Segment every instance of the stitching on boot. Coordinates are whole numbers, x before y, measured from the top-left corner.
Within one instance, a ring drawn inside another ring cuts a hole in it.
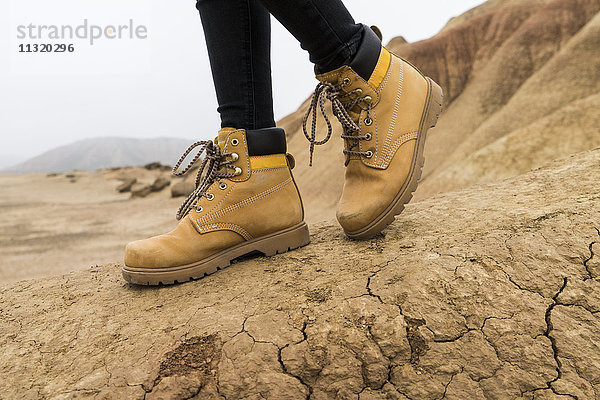
[[[382,166],[389,165],[396,151],[405,143],[411,140],[416,140],[418,137],[418,131],[414,131],[406,133],[397,139],[392,146],[391,151],[387,155]]]
[[[256,169],[252,171],[254,173],[263,172],[280,170],[284,169],[288,169],[290,167],[284,166],[280,166],[282,167],[269,167],[260,169]]]
[[[396,60],[397,59],[391,52],[390,54],[392,55],[391,58],[387,73],[383,81],[377,90],[377,93],[380,94],[383,89],[389,81],[392,71],[392,66]],[[401,68],[403,68],[403,66],[401,63]]]
[[[281,154],[269,154],[267,155],[251,156],[251,157],[255,159],[262,158],[272,158],[272,157],[280,155]]]
[[[378,153],[374,162],[366,164],[368,165],[385,168],[386,166],[385,160],[387,160],[390,152],[389,147],[390,147],[390,143],[393,137],[399,111],[400,104],[403,92],[403,67],[400,63],[400,69],[399,74],[400,74],[397,93],[392,116],[390,123],[381,152]],[[397,62],[397,60],[393,58],[393,62]]]
[[[232,180],[232,185],[229,187],[227,192],[225,196],[213,207],[205,214],[207,215],[211,213],[221,205],[229,195],[230,194],[231,194],[237,183],[233,181]]]
[[[241,235],[246,240],[250,240],[254,237],[252,235],[240,226],[232,223],[215,223],[207,225],[198,226],[198,231],[202,234],[220,230],[230,230]]]
[[[398,89],[396,97],[396,101],[394,107],[393,114],[388,133],[386,136],[386,140],[382,149],[381,159],[385,159],[387,157],[388,151],[393,135],[399,111],[400,104],[403,92],[403,67],[401,63],[400,65]],[[383,164],[380,165],[383,166]]]
[[[198,225],[203,224],[207,222],[221,217],[238,209],[246,206],[264,198],[273,193],[283,188],[287,185],[292,182],[292,178],[288,178],[288,179],[275,186],[242,201],[234,204],[230,206],[218,211],[211,215],[205,215],[204,217],[196,219],[195,221]]]

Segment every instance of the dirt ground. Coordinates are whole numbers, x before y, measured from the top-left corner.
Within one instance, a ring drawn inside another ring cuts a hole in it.
[[[123,281],[118,264],[108,264],[60,276],[24,281],[0,288],[0,350],[0,396],[12,399],[238,399],[459,400],[522,399],[527,400],[598,399],[600,394],[600,205],[596,178],[600,173],[600,149],[577,155],[516,178],[440,195],[408,206],[384,234],[368,241],[349,241],[332,220],[312,227],[312,243],[304,248],[273,257],[252,257],[201,280],[167,287],[136,287]],[[144,208],[160,201],[159,197],[141,203],[116,200],[115,214],[148,213]],[[66,223],[58,218],[47,223]],[[128,227],[122,238],[134,231]]]
[[[137,176],[142,180],[151,181],[157,173],[138,168],[120,171],[77,172],[52,176],[41,174],[14,175],[0,174],[0,284],[21,280],[64,273],[110,262],[118,262],[122,259],[124,246],[130,241],[166,232],[176,224],[175,213],[182,199],[171,199],[169,188],[142,199],[130,199],[131,193],[118,193],[115,188],[121,183],[117,178],[124,173]]]

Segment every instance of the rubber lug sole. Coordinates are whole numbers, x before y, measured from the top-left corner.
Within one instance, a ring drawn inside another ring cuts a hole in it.
[[[423,155],[426,138],[429,129],[435,127],[442,109],[443,99],[443,92],[440,86],[431,79],[427,77],[428,87],[428,94],[425,107],[425,111],[422,117],[420,125],[418,138],[409,176],[405,184],[388,207],[372,222],[363,229],[353,232],[344,231],[349,238],[359,240],[364,240],[369,239],[378,234],[395,220],[396,215],[400,214],[404,209],[406,204],[411,200],[421,178],[423,165],[425,160]]]
[[[135,268],[126,266],[122,267],[122,275],[127,282],[138,285],[170,285],[199,279],[212,274],[231,265],[232,261],[243,256],[254,253],[258,253],[268,256],[279,254],[305,246],[310,243],[310,237],[308,227],[304,221],[297,225],[275,233],[241,243],[195,263],[178,267],[154,269],[146,268]]]

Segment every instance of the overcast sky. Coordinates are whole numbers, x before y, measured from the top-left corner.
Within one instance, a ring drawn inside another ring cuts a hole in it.
[[[103,136],[151,137],[166,136],[190,138],[213,138],[219,126],[216,103],[202,31],[194,0],[165,1],[161,0],[3,0],[0,12],[0,157],[27,158],[52,148],[84,138]],[[450,18],[480,4],[482,0],[346,0],[346,4],[357,21],[379,26],[384,34],[384,42],[400,34],[411,42],[427,38],[438,32]],[[291,35],[275,21],[273,28],[273,75],[276,118],[280,118],[295,110],[312,91],[316,83],[308,58]],[[131,39],[124,29],[122,39],[99,39],[91,46],[89,39],[42,40],[18,39],[18,25],[70,25],[74,28],[82,24],[85,18],[90,26],[128,25],[132,19],[134,28],[141,26],[147,28],[147,37]],[[19,53],[19,46],[30,43],[74,44],[73,53]]]

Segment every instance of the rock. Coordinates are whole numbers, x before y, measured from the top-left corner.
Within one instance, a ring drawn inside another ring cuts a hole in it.
[[[142,198],[147,196],[152,192],[152,188],[151,185],[140,183],[135,183],[131,188],[132,198],[137,197]]]
[[[137,182],[137,178],[133,177],[129,178],[125,178],[122,184],[121,184],[115,189],[120,193],[122,193],[131,191],[133,185]]]
[[[167,165],[164,165],[159,162],[154,162],[144,165],[144,168],[148,170],[152,170],[169,171],[171,170],[171,167]]]
[[[2,349],[0,391],[7,398],[65,398],[80,397],[148,399],[224,398],[233,399],[419,399],[595,399],[600,391],[600,332],[598,259],[600,238],[600,205],[597,178],[600,174],[600,148],[557,161],[544,168],[500,182],[443,194],[408,206],[384,234],[368,241],[348,241],[337,224],[329,221],[312,226],[312,244],[279,256],[248,258],[199,281],[163,288],[132,287],[123,281],[118,263],[60,276],[21,282],[1,287],[0,345]]]
[[[398,37],[393,38],[386,47],[395,47],[410,43],[402,36],[398,36]]]
[[[189,196],[195,189],[195,183],[192,181],[181,181],[171,186],[171,196],[174,197],[182,197]]]
[[[164,176],[159,176],[154,182],[151,187],[152,192],[158,192],[162,190],[171,184],[171,183],[170,179]]]

